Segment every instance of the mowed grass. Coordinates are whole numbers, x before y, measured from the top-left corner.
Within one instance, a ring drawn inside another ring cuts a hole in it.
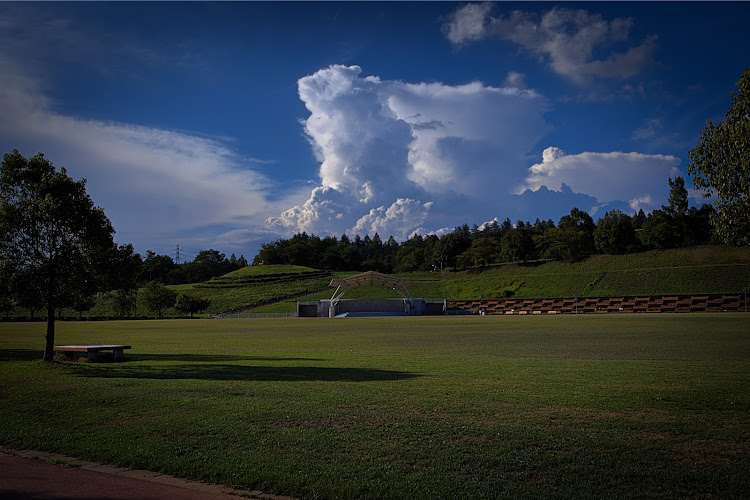
[[[41,364],[44,324],[0,324],[0,444],[8,447],[47,450],[112,464],[307,498],[742,498],[750,489],[750,317],[741,312],[720,314],[602,315],[550,317],[444,317],[258,320],[177,320],[93,323],[58,323],[57,343],[126,343],[134,346],[125,362]]]

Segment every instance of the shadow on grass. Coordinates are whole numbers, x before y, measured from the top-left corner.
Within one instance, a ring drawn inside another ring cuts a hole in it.
[[[115,378],[184,380],[188,379],[203,380],[242,381],[286,381],[291,382],[308,381],[349,382],[387,381],[403,380],[419,377],[420,375],[407,372],[364,368],[336,368],[303,366],[299,367],[250,366],[235,364],[187,364],[163,366],[148,366],[130,367],[120,364],[116,369],[109,366],[98,366],[91,364],[77,365],[79,376],[97,378]]]
[[[0,361],[18,361],[41,360],[43,353],[43,349],[4,349],[0,351]]]
[[[125,357],[125,361],[167,361],[190,362],[198,363],[199,362],[213,362],[252,361],[311,361],[318,362],[327,360],[320,358],[286,357],[270,357],[254,356],[232,355],[194,354],[182,353],[184,354],[135,354],[131,355],[126,352]]]
[[[144,361],[171,362],[186,362],[199,363],[206,362],[210,363],[244,361],[300,361],[320,362],[328,360],[321,358],[287,357],[273,357],[230,355],[188,354],[142,354],[130,355],[125,350],[125,357],[121,362]],[[43,349],[1,349],[0,354],[0,361],[19,361],[42,360]],[[112,352],[105,351],[100,354],[99,362],[110,362],[115,361]],[[75,353],[69,361],[86,358],[86,353]]]

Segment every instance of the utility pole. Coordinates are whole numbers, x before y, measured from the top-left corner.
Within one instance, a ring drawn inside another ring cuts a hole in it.
[[[177,244],[176,251],[176,262],[179,266],[180,262],[180,251],[179,244]]]

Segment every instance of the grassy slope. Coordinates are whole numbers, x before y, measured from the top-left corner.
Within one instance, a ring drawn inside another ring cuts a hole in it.
[[[408,273],[400,276],[412,278],[411,293],[414,297],[455,300],[498,299],[508,296],[519,298],[534,298],[682,294],[739,293],[750,287],[750,247],[703,246],[693,248],[619,256],[599,255],[579,263],[551,262],[536,266],[509,265],[462,272],[424,273]],[[212,304],[203,316],[244,309],[259,312],[296,313],[296,300],[318,300],[331,298],[333,290],[328,287],[331,277],[346,277],[356,272],[325,273],[309,268],[297,266],[250,266],[205,283],[173,286],[175,290],[209,298]],[[364,288],[350,291],[343,298],[400,297],[395,291],[378,288]],[[92,317],[108,316],[108,306],[102,299],[91,312]],[[168,309],[166,316],[177,315],[176,311]],[[72,318],[76,314],[71,310],[65,313]]]
[[[241,320],[59,323],[58,343],[122,342],[134,345],[128,363],[40,364],[44,327],[40,324],[0,324],[0,445],[53,451],[107,463],[310,498],[628,498],[745,497],[750,487],[750,344],[745,314],[621,315],[570,317],[375,318],[338,320]]]
[[[499,299],[510,293],[517,298],[528,298],[681,294],[738,293],[750,287],[750,247],[703,246],[694,248],[663,251],[655,251],[622,256],[598,255],[579,263],[551,262],[536,266],[504,266],[464,272],[424,273],[409,273],[402,276],[412,278],[411,294],[416,297],[454,300]],[[399,296],[391,291],[366,290],[360,291],[352,290],[344,298],[391,297]],[[292,312],[296,310],[295,300],[257,310],[264,312]],[[318,300],[331,297],[331,289],[304,297],[300,300]]]

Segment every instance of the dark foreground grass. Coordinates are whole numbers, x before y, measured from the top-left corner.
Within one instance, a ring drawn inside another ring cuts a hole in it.
[[[58,343],[124,342],[133,346],[126,363],[40,363],[43,324],[0,324],[0,443],[6,447],[47,450],[112,464],[309,498],[419,498],[576,497],[623,498],[748,497],[750,478],[750,315],[732,313],[539,317],[483,317],[158,321],[58,324]]]

